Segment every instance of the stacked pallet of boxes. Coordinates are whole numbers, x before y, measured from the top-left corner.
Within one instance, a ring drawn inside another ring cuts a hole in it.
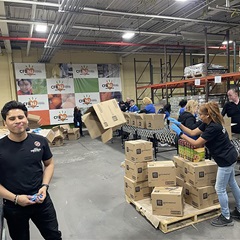
[[[124,179],[125,193],[128,198],[132,200],[137,201],[145,198],[149,198],[152,190],[152,188],[148,186],[148,173],[147,166],[148,162],[152,162],[153,158],[152,143],[144,140],[136,140],[134,141],[127,141],[125,144],[125,174]]]
[[[180,186],[176,186],[176,170],[173,161],[170,160],[166,161],[159,161],[148,163],[148,185],[154,188],[151,194],[152,206],[152,215],[176,216],[183,216],[183,210],[184,206],[183,201],[183,188]]]
[[[132,201],[138,201],[142,199],[151,197],[152,201],[152,214],[156,215],[177,216],[183,216],[183,188],[179,186],[176,186],[176,170],[173,161],[153,161],[153,156],[152,143],[148,141],[142,140],[135,140],[133,141],[127,141],[125,144],[125,174],[124,179],[125,193],[128,198]]]
[[[191,205],[196,208],[201,209],[209,207],[218,204],[218,198],[214,188],[215,180],[216,182],[217,164],[214,162],[209,160],[205,160],[205,153],[204,148],[197,149],[190,145],[184,140],[179,140],[179,156],[174,156],[174,160],[176,169],[177,183],[180,186],[184,187],[184,196],[185,202]]]

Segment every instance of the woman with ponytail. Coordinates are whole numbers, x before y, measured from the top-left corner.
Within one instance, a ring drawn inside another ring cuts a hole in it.
[[[200,119],[202,120],[202,124],[196,128],[192,130],[183,125],[179,122],[173,118],[169,118],[170,122],[175,123],[171,125],[171,129],[175,131],[179,137],[186,140],[192,145],[197,147],[201,147],[204,145],[207,147],[211,155],[217,164],[218,168],[215,186],[221,208],[221,215],[215,219],[211,223],[212,225],[217,227],[228,226],[233,226],[234,224],[232,218],[240,219],[240,190],[238,185],[235,179],[235,174],[234,167],[238,158],[238,154],[234,146],[232,145],[227,132],[224,126],[224,121],[219,109],[217,102],[208,102],[200,106],[199,113]],[[228,203],[227,186],[229,185],[231,189],[236,202],[236,207],[234,211],[230,213]],[[188,136],[196,136],[199,135],[201,136],[196,140]]]

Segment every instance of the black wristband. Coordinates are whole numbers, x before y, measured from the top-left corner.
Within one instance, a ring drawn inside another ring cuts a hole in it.
[[[49,186],[48,184],[42,184],[41,187],[45,186],[48,192]]]
[[[180,132],[180,133],[179,135],[180,139],[183,134],[183,132]]]

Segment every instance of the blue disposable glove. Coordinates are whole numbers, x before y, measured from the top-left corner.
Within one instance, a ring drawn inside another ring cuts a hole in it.
[[[173,124],[172,123],[170,127],[172,131],[173,129],[174,133],[175,131],[178,136],[182,133],[181,129],[177,126]]]
[[[172,123],[173,123],[178,126],[182,125],[180,124],[182,123],[176,120],[177,119],[171,118],[169,116],[168,120]]]

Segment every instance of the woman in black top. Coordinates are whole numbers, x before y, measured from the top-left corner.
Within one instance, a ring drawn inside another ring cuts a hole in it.
[[[196,119],[198,108],[198,102],[194,100],[189,100],[186,105],[185,107],[185,111],[179,116],[178,121],[185,126],[190,129],[194,129],[198,127],[202,122],[201,121],[197,121]],[[193,139],[197,139],[198,137],[199,136],[194,136]]]
[[[221,207],[221,215],[217,218],[213,220],[211,224],[218,227],[225,226],[231,226],[234,224],[231,217],[234,217],[240,219],[240,190],[236,181],[235,176],[234,167],[236,163],[238,155],[237,151],[231,143],[226,130],[223,125],[224,121],[219,109],[218,104],[214,102],[209,102],[201,105],[199,111],[199,115],[203,123],[198,127],[192,130],[186,127],[179,122],[173,119],[169,120],[177,125],[171,125],[172,130],[174,130],[179,136],[187,141],[192,145],[199,147],[203,146],[205,144],[213,158],[217,164],[218,168],[215,187]],[[228,203],[228,198],[226,189],[228,184],[231,188],[236,202],[236,207],[234,211],[230,214]],[[184,134],[181,130],[182,130],[191,136],[201,135],[197,140],[193,139]]]
[[[74,108],[74,126],[75,128],[79,128],[80,134],[82,136],[84,136],[82,130],[82,116],[81,111],[76,105]]]

